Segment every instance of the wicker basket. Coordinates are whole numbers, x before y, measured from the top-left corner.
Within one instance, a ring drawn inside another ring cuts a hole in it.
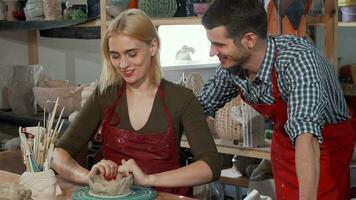
[[[240,106],[241,102],[240,98],[238,97],[225,104],[225,106],[221,108],[216,112],[215,119],[215,127],[216,131],[220,138],[230,140],[237,140],[239,143],[243,141],[242,124],[237,122],[232,119],[232,113],[231,111],[235,108]]]
[[[57,117],[64,106],[64,108],[63,117],[67,117],[73,112],[76,110],[79,111],[81,107],[81,94],[83,87],[60,87],[56,88],[40,87],[34,87],[33,90],[36,102],[41,108],[46,110],[47,113],[52,112],[57,96],[59,99],[59,105],[56,113]]]
[[[188,76],[188,77],[185,84],[186,87],[192,90],[195,95],[196,95],[200,92],[203,87],[204,83],[204,81],[202,77],[199,73],[193,72]]]
[[[215,125],[217,134],[223,139],[233,140],[235,145],[237,140],[239,144],[241,142],[243,146],[250,147],[256,147],[265,146],[264,134],[265,126],[265,121],[264,117],[257,112],[250,106],[241,100],[239,96],[228,103],[222,108],[217,111],[216,116],[216,123]]]

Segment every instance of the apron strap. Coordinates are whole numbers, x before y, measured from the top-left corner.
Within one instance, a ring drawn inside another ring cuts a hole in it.
[[[167,106],[165,102],[164,93],[162,88],[160,84],[158,87],[158,92],[163,105],[164,110],[166,118],[168,122],[169,127],[173,127],[173,121],[170,114]]]
[[[116,108],[118,104],[119,100],[123,93],[126,89],[126,84],[124,81],[117,89],[117,94],[115,99],[113,103],[108,107],[104,110],[106,110],[109,112],[104,112],[104,121],[105,121],[109,123],[114,126],[116,126],[120,123],[120,119],[118,115],[115,111]]]

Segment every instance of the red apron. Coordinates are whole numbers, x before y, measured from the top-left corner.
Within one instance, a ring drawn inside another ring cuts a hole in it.
[[[159,95],[164,107],[165,116],[168,123],[167,131],[158,133],[137,134],[136,132],[130,130],[126,130],[116,127],[120,122],[119,117],[115,111],[120,98],[125,90],[125,83],[118,89],[117,96],[112,105],[111,105],[104,110],[104,117],[102,125],[102,133],[103,155],[104,159],[108,159],[120,164],[122,159],[127,160],[131,158],[134,159],[144,172],[148,174],[158,173],[179,168],[180,167],[178,158],[176,140],[176,136],[172,120],[164,100],[164,94],[160,85],[158,88]],[[176,188],[156,187],[157,191],[165,192],[187,196],[191,196],[191,188],[185,187]]]
[[[350,171],[349,167],[354,147],[354,135],[351,121],[347,121],[334,124],[326,124],[322,130],[323,142],[320,146],[320,174],[318,192],[318,200],[343,200],[350,199]],[[261,104],[254,104],[247,102],[241,92],[241,98],[262,115],[271,120],[273,124],[273,129],[271,151],[272,171],[274,176],[276,195],[278,200],[299,200],[298,183],[295,164],[295,150],[288,135],[284,129],[284,125],[287,120],[287,105],[280,96],[277,83],[277,75],[274,68],[272,70],[272,87],[275,103],[271,105]]]

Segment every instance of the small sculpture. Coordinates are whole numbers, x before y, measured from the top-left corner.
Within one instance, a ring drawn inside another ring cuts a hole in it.
[[[191,53],[192,55],[195,51],[196,50],[192,47],[186,46],[188,45],[183,45],[181,49],[177,51],[176,56],[176,60],[187,61],[193,60],[191,58]]]

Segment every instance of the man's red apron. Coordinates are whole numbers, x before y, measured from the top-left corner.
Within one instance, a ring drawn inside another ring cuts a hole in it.
[[[145,173],[150,174],[159,173],[165,171],[176,169],[180,167],[178,157],[176,143],[176,136],[172,120],[168,109],[164,100],[164,94],[160,85],[158,88],[159,95],[164,107],[165,116],[169,126],[165,132],[138,134],[134,131],[121,129],[116,126],[121,122],[115,110],[118,104],[120,98],[125,90],[125,84],[121,84],[123,85],[118,89],[117,96],[113,103],[104,112],[104,118],[102,126],[102,133],[103,155],[104,159],[108,159],[120,164],[122,159],[127,160],[131,158],[135,160],[139,166]],[[187,196],[191,196],[191,188],[186,187],[176,188],[169,188],[155,187],[157,191],[172,193]]]
[[[351,122],[349,120],[344,122],[335,124],[326,124],[322,130],[323,142],[320,146],[320,175],[318,191],[318,200],[343,200],[350,199],[350,172],[349,167],[353,151],[354,143],[354,135]],[[280,96],[277,83],[277,75],[273,67],[272,74],[272,87],[275,103],[271,105],[248,103],[241,93],[241,98],[262,115],[271,120],[273,124],[273,129],[271,151],[272,171],[274,176],[276,195],[278,200],[295,200],[299,199],[298,183],[295,164],[295,150],[288,135],[284,129],[284,125],[287,120],[287,105]]]

